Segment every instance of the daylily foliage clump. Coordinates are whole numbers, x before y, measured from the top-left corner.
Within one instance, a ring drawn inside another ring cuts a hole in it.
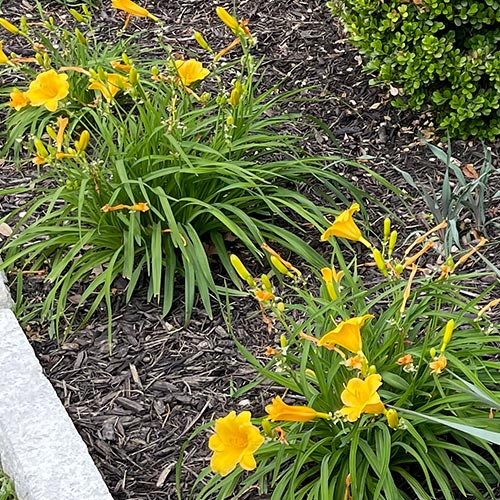
[[[253,451],[256,465],[252,472],[243,476],[235,461],[232,473],[201,476],[198,499],[228,498],[251,487],[273,499],[405,499],[442,497],[453,500],[459,490],[478,498],[495,498],[494,488],[500,479],[500,457],[494,445],[500,445],[500,392],[498,388],[498,328],[487,318],[487,311],[498,305],[499,299],[486,299],[487,291],[473,299],[462,293],[470,276],[443,272],[442,256],[432,254],[439,230],[446,222],[418,235],[406,248],[397,248],[398,235],[388,218],[384,222],[380,242],[371,243],[353,218],[360,205],[352,204],[318,238],[332,246],[331,266],[315,270],[316,283],[265,243],[264,247],[273,258],[273,271],[258,278],[251,275],[242,261],[233,255],[231,261],[256,298],[268,330],[279,342],[266,348],[267,364],[238,344],[243,355],[277,393],[264,410],[253,407],[254,424],[260,423],[265,440]],[[457,258],[465,266],[486,242],[479,240],[476,246]],[[362,243],[351,254],[341,248],[341,241]],[[270,294],[264,302],[257,292],[264,289]],[[255,384],[236,393],[239,397]]]
[[[15,84],[3,91],[8,111],[4,151],[23,167],[41,169],[34,185],[25,189],[33,201],[1,221],[13,225],[13,235],[2,245],[2,269],[35,272],[52,283],[40,315],[51,322],[51,333],[71,332],[73,316],[66,314],[68,296],[86,280],[90,283],[81,294],[81,304],[89,303],[82,321],[86,322],[104,300],[109,313],[110,340],[113,282],[120,276],[126,279],[125,300],[130,300],[135,290],[146,289],[148,300],[160,301],[165,315],[173,305],[175,282],[183,281],[185,316],[188,320],[197,297],[210,316],[214,297],[225,291],[212,277],[212,266],[222,267],[232,282],[240,283],[227,255],[226,244],[239,239],[258,260],[265,256],[261,246],[267,238],[281,243],[303,256],[321,260],[300,238],[274,220],[282,219],[299,231],[304,229],[290,219],[290,213],[318,229],[333,209],[318,206],[296,192],[294,184],[312,178],[340,199],[354,188],[333,168],[340,158],[317,158],[303,151],[300,138],[282,130],[300,115],[281,114],[276,107],[294,96],[296,91],[277,93],[277,87],[257,86],[255,75],[259,67],[251,52],[257,40],[247,19],[238,19],[219,5],[214,11],[214,22],[223,23],[224,39],[207,40],[200,30],[192,34],[200,47],[197,54],[166,44],[164,30],[155,28],[166,21],[131,0],[113,0],[111,12],[116,16],[114,43],[97,40],[89,8],[69,9],[75,24],[60,26],[38,6],[41,22],[31,23],[23,16],[18,26],[0,18],[0,25],[31,47],[32,53],[22,57],[0,46],[0,68]],[[135,43],[143,28],[152,31],[164,53],[153,58]],[[257,295],[265,303],[271,295],[263,289]]]

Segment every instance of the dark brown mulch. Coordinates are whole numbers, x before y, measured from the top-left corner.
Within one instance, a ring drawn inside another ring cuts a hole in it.
[[[238,353],[221,314],[211,321],[203,311],[197,309],[189,326],[182,325],[182,304],[178,304],[167,318],[162,318],[160,309],[138,294],[127,306],[118,290],[114,299],[113,354],[109,355],[105,312],[99,310],[91,324],[59,346],[34,322],[25,327],[47,375],[56,389],[116,499],[153,500],[175,499],[175,466],[183,442],[200,425],[233,409],[251,409],[255,415],[261,414],[273,391],[256,390],[236,400],[231,398],[232,392],[256,376]],[[327,124],[338,143],[334,145],[322,131],[308,137],[307,147],[313,152],[336,153],[341,150],[347,158],[364,160],[368,166],[403,188],[408,187],[393,165],[409,171],[415,179],[425,180],[438,191],[442,177],[442,168],[418,139],[419,134],[438,142],[430,115],[392,109],[388,91],[370,86],[356,51],[350,47],[322,0],[248,0],[239,2],[238,13],[250,19],[251,28],[257,39],[256,58],[264,56],[265,83],[269,86],[283,80],[284,89],[317,87],[307,92],[315,101],[293,103],[290,109],[319,117]],[[148,20],[135,20],[132,25],[152,28],[140,43],[156,48],[158,35],[177,50],[181,47],[197,48],[192,39],[192,28],[203,32],[211,44],[223,46],[231,38],[217,20],[212,2],[197,0],[152,1],[140,2],[166,21],[163,27],[154,27]],[[235,335],[254,353],[262,359],[265,347],[276,342],[263,326],[253,300],[242,299],[232,304],[231,317]],[[390,193],[362,172],[346,166],[343,173],[378,199],[391,206],[402,219],[401,233],[408,236],[423,225],[422,213],[427,211],[421,198],[409,201],[412,214]],[[184,499],[200,470],[208,464],[208,452],[204,433],[187,451],[184,459],[181,494]],[[453,153],[463,164],[470,163],[479,168],[483,148],[476,141],[453,143]],[[99,37],[110,39],[123,21],[111,8],[99,9]],[[0,167],[0,188],[28,181],[34,172],[17,171],[5,162]],[[485,254],[499,266],[498,226],[493,225],[496,207],[489,203],[490,236],[498,238]],[[45,288],[41,278],[33,277],[28,282],[25,298],[29,301],[40,300]],[[4,1],[0,15],[12,19],[26,6]],[[24,202],[21,198],[14,196],[0,201],[2,215]],[[370,204],[372,222],[379,225],[385,214]],[[500,190],[500,178],[497,172],[490,180],[491,191]],[[61,5],[47,2],[47,9],[59,14]],[[463,240],[471,239],[468,225],[464,225]],[[492,145],[495,165],[498,165],[498,147]],[[313,187],[304,187],[313,197],[317,194]]]

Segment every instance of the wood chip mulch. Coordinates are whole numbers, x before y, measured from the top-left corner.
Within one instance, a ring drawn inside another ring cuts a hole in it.
[[[238,353],[222,315],[211,321],[203,311],[196,309],[190,325],[184,325],[182,304],[178,303],[171,314],[162,319],[160,309],[139,294],[126,305],[118,287],[114,300],[113,351],[109,354],[105,310],[98,311],[92,322],[60,345],[48,338],[48,333],[34,321],[25,327],[44,369],[68,411],[116,500],[162,500],[175,498],[175,465],[184,442],[197,427],[234,409],[248,409],[260,416],[274,389],[254,390],[236,400],[230,396],[237,388],[254,379],[255,374]],[[283,80],[283,89],[314,87],[306,92],[313,101],[292,103],[290,109],[318,117],[326,123],[337,141],[334,145],[321,131],[308,138],[307,148],[316,153],[339,154],[351,159],[359,159],[393,183],[411,192],[394,165],[439,191],[444,170],[418,138],[424,137],[437,143],[440,132],[434,130],[431,115],[391,108],[389,90],[370,86],[358,53],[348,44],[345,34],[322,0],[242,0],[238,2],[238,14],[250,20],[250,27],[259,42],[254,51],[256,58],[264,56],[265,82],[271,85]],[[131,26],[151,28],[140,43],[155,48],[158,35],[177,50],[182,47],[197,50],[192,38],[192,29],[203,32],[210,44],[223,46],[231,38],[215,16],[215,6],[221,4],[231,10],[232,2],[208,2],[200,0],[152,0],[140,3],[166,22],[161,28],[147,20],[135,19]],[[257,306],[252,299],[242,299],[232,304],[231,315],[234,333],[249,350],[264,360],[265,347],[276,342],[259,319]],[[400,233],[408,236],[422,227],[426,208],[420,197],[409,201],[412,214],[389,192],[367,175],[350,167],[344,167],[344,174],[378,199],[391,206],[404,223]],[[188,498],[189,491],[200,470],[209,464],[206,432],[196,439],[185,453],[180,498]],[[107,3],[96,12],[95,22],[103,39],[111,39],[124,21]],[[453,151],[460,164],[472,164],[479,170],[483,157],[483,146],[476,141],[454,141]],[[488,202],[490,241],[484,254],[500,268],[500,247],[498,235],[498,207]],[[9,162],[0,160],[0,189],[29,181],[34,172],[16,170]],[[39,276],[29,278],[24,294],[27,301],[40,301],[47,286]],[[29,5],[4,2],[0,4],[0,15],[14,22]],[[498,144],[489,144],[497,171],[490,179],[491,194],[500,190],[500,176],[498,172]],[[23,203],[23,198],[13,196],[0,200],[0,217]],[[61,19],[68,20],[61,5],[45,2],[45,7]],[[384,216],[375,206],[369,206],[374,223],[379,224]],[[471,220],[464,220],[464,243],[470,239]]]

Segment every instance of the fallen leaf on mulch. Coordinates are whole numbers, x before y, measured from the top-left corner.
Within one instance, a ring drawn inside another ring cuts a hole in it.
[[[8,224],[4,223],[0,223],[0,235],[6,236],[7,237],[11,235],[13,231],[12,230],[12,229]]]
[[[463,166],[462,167],[462,171],[467,178],[476,179],[480,176],[473,166],[474,165],[470,163]]]

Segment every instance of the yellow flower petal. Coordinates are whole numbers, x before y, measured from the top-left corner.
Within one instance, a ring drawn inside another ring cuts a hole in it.
[[[372,414],[380,414],[384,412],[384,406],[377,391],[382,384],[382,377],[378,374],[372,374],[365,379],[353,378],[349,380],[347,385],[341,395],[341,399],[345,406],[338,413],[347,418],[348,421],[353,422],[357,420],[363,413]]]
[[[188,87],[197,81],[203,80],[210,72],[209,70],[203,67],[202,63],[194,59],[190,59],[188,60],[176,60],[175,65],[177,72],[179,78],[183,85],[183,86]]]
[[[327,333],[320,338],[318,342],[318,346],[330,346],[338,345],[354,353],[362,352],[362,342],[360,329],[368,319],[375,317],[369,314],[359,317],[355,317],[345,321],[343,321],[333,330]]]
[[[10,98],[11,98],[10,102],[7,103],[7,105],[14,108],[18,111],[29,104],[30,102],[28,97],[27,97],[25,92],[22,92],[17,89],[14,89],[10,94]]]
[[[245,411],[238,415],[233,410],[225,417],[217,419],[215,423],[215,434],[209,438],[209,448],[214,452],[210,464],[213,471],[223,476],[227,475],[239,465],[246,470],[252,470],[257,466],[253,455],[264,442],[264,438],[260,433],[259,429],[251,424],[251,412]]]
[[[28,90],[25,94],[25,96],[29,101],[32,106],[45,106],[47,110],[54,112],[57,109],[59,101],[67,96],[69,92],[68,74],[63,73],[58,73],[54,70],[50,70],[45,72],[40,73],[30,85]]]
[[[358,227],[353,219],[353,214],[360,210],[359,204],[353,203],[349,209],[343,212],[336,217],[333,223],[322,235],[320,239],[322,241],[327,241],[331,236],[339,237],[354,241],[358,241],[369,247],[371,246],[367,240],[362,235]]]
[[[140,6],[134,2],[130,0],[112,0],[112,7],[123,11],[131,15],[139,17],[148,17],[158,22],[158,18],[152,14],[146,9]]]
[[[274,397],[271,404],[266,406],[265,410],[269,415],[269,420],[274,421],[278,420],[282,421],[305,422],[313,420],[317,418],[330,418],[327,414],[318,412],[312,408],[307,406],[292,406],[284,403],[280,396]]]

